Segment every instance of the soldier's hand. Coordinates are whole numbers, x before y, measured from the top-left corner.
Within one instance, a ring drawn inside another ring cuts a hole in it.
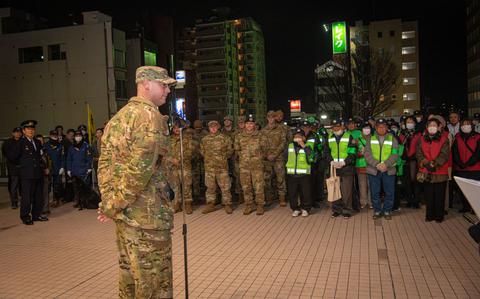
[[[101,222],[101,223],[105,223],[109,221],[109,218],[105,215],[104,215],[102,211],[98,210],[98,214],[99,214],[97,218],[97,220]]]

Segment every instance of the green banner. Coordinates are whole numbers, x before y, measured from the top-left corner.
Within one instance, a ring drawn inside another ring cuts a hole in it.
[[[336,23],[332,23],[332,38],[333,54],[335,54],[346,53],[347,49],[346,25],[346,23],[344,22],[334,22]]]

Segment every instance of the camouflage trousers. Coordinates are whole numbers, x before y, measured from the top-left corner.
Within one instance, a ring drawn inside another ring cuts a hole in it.
[[[286,175],[285,166],[285,162],[281,160],[276,161],[264,161],[265,181],[265,195],[268,201],[272,201],[276,195],[282,196],[286,196],[286,183],[285,179]]]
[[[119,298],[173,298],[172,251],[172,245],[171,232],[168,230],[155,230],[143,229],[130,226],[122,221],[116,221],[116,228],[117,244],[119,251]]]
[[[205,174],[206,196],[206,204],[215,203],[216,199],[216,195],[217,183],[222,193],[222,203],[225,205],[231,205],[232,201],[232,197],[230,191],[231,182],[229,174],[227,169],[222,169],[208,168],[208,166],[205,170]]]
[[[242,194],[243,192],[242,185],[241,187],[240,172],[240,163],[238,160],[234,160],[234,169],[233,173],[234,183],[233,189],[235,194]]]
[[[204,171],[204,164],[202,160],[198,158],[196,158],[192,160],[192,170],[191,175],[192,173],[192,180],[193,186],[192,184],[193,192],[193,198],[197,199],[203,197],[202,186],[204,186],[205,182]]]
[[[184,198],[186,202],[192,202],[193,198],[192,197],[192,168],[185,165],[184,168],[184,184],[183,186]],[[173,176],[172,183],[170,183],[170,187],[171,187],[174,193],[174,202],[181,202],[181,169],[173,169]]]
[[[245,203],[247,205],[253,204],[255,193],[255,201],[257,205],[265,205],[265,180],[263,167],[255,168],[248,165],[241,165],[240,170],[240,178],[241,184],[243,191]]]

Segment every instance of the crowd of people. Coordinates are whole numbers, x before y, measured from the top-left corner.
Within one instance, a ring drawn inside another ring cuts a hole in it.
[[[59,125],[49,132],[48,138],[36,133],[37,122],[33,119],[22,122],[21,126],[13,129],[11,138],[5,141],[2,147],[2,153],[6,159],[9,178],[8,187],[12,209],[17,209],[20,197],[20,217],[24,224],[30,225],[37,221],[48,221],[48,216],[51,207],[57,207],[66,202],[74,201],[76,207],[80,209],[89,207],[89,203],[94,185],[92,181],[94,171],[98,166],[98,161],[100,154],[100,142],[104,129],[97,129],[93,144],[89,145],[89,139],[86,125],[79,125],[77,130],[68,129],[65,135],[63,126]],[[98,205],[99,197],[93,205]]]
[[[421,111],[415,111],[414,115],[401,117],[400,122],[390,119],[369,117],[366,121],[358,118],[334,119],[327,129],[315,118],[306,119],[292,127],[285,124],[282,110],[267,112],[266,125],[262,128],[252,115],[238,117],[237,128],[233,128],[233,118],[227,115],[222,123],[210,120],[205,130],[201,121],[195,120],[192,128],[189,121],[178,119],[171,124],[168,150],[161,164],[168,183],[175,213],[184,208],[187,214],[193,213],[193,202],[206,203],[203,214],[216,211],[220,201],[226,213],[231,214],[235,204],[245,203],[244,214],[264,214],[266,206],[276,201],[284,208],[289,202],[293,217],[308,216],[312,208],[319,208],[326,199],[325,179],[334,175],[340,178],[340,197],[331,201],[332,216],[348,218],[366,207],[373,208],[373,218],[391,219],[393,212],[400,210],[402,200],[408,208],[418,209],[421,203],[426,204],[426,221],[442,222],[457,197],[462,203],[461,213],[471,211],[469,204],[452,179],[453,175],[480,181],[480,129],[478,112],[473,119],[461,118],[453,111],[448,117],[448,122],[440,115],[423,115]],[[3,144],[2,152],[7,159],[11,205],[12,209],[18,208],[18,198],[22,199],[21,219],[26,225],[37,221],[46,221],[51,208],[72,200],[79,209],[87,208],[88,204],[83,197],[88,197],[88,193],[82,190],[94,188],[101,148],[102,129],[97,129],[93,144],[89,144],[86,126],[80,125],[77,130],[70,129],[64,134],[61,124],[51,131],[46,142],[44,136],[35,134],[36,121],[30,120],[13,129],[12,137]],[[183,178],[181,168],[181,150],[183,150]],[[181,199],[181,185],[183,189],[184,206]],[[183,147],[179,146],[182,131]]]
[[[301,122],[293,129],[284,123],[283,111],[268,111],[266,127],[261,128],[252,115],[238,118],[237,128],[233,128],[233,119],[229,115],[224,118],[223,126],[216,120],[208,122],[208,131],[204,129],[200,121],[195,121],[191,129],[189,121],[177,120],[172,125],[168,153],[162,162],[169,184],[172,188],[175,212],[181,211],[183,207],[180,196],[180,188],[182,181],[186,214],[192,213],[192,203],[196,200],[202,203],[205,193],[206,205],[203,214],[216,211],[216,206],[220,201],[228,214],[233,213],[232,202],[245,203],[243,214],[247,215],[254,211],[261,216],[265,211],[265,206],[275,201],[282,207],[289,201],[293,216],[308,216],[312,207],[317,209],[325,198],[325,178],[334,174],[340,178],[341,197],[331,202],[332,216],[348,218],[366,207],[373,208],[373,219],[383,217],[390,221],[393,212],[400,210],[402,201],[410,208],[419,209],[421,202],[426,205],[426,221],[442,222],[445,215],[452,206],[454,198],[459,198],[462,204],[461,212],[471,211],[469,204],[452,179],[453,175],[480,180],[480,137],[479,115],[475,114],[473,119],[460,119],[456,112],[450,113],[447,124],[444,117],[435,114],[425,115],[420,111],[415,111],[414,115],[403,117],[399,120],[369,117],[366,121],[354,118],[333,120],[328,130],[313,117]],[[183,181],[181,180],[180,145],[180,135],[183,131]]]

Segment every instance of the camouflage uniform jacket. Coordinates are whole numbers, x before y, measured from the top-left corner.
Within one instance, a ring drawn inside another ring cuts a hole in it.
[[[175,159],[180,162],[181,160],[181,155],[180,136],[172,135],[170,138],[170,142],[168,150],[168,153],[166,157],[166,162],[167,166],[176,169],[180,169],[180,165],[175,166],[172,162],[174,158]],[[195,148],[196,144],[193,138],[187,134],[183,134],[183,148],[184,166],[189,167],[187,166],[191,165],[192,158],[195,154],[196,149]]]
[[[173,226],[173,211],[168,200],[167,185],[164,174],[160,169],[162,157],[166,155],[168,143],[168,126],[166,121],[167,117],[162,115],[153,103],[143,98],[133,97],[109,122],[105,129],[105,133],[102,139],[101,150],[102,154],[99,160],[98,178],[102,199],[100,209],[105,215],[114,219],[123,221],[130,226],[158,230],[170,230]]]
[[[222,133],[227,136],[231,138],[232,142],[232,145],[234,141],[234,137],[236,133],[236,129],[235,131],[233,128],[230,130],[226,130],[225,126],[222,130]]]
[[[232,156],[233,152],[233,143],[231,139],[227,136],[221,133],[215,134],[210,134],[204,137],[201,142],[200,148],[200,152],[204,158],[205,164],[205,169],[228,169],[228,164],[227,160]]]
[[[283,137],[285,141],[285,146],[292,142],[293,140],[293,135],[289,126],[284,124],[285,123],[279,123],[278,125],[283,131],[284,137]]]
[[[283,155],[286,145],[284,131],[277,123],[272,126],[267,126],[260,131],[264,134],[268,141],[267,146],[267,156],[272,155],[276,158],[274,159],[283,161],[284,158]]]
[[[245,131],[239,134],[238,134],[235,140],[235,150],[240,159],[240,168],[244,167],[248,169],[253,168],[263,168],[263,161],[265,160],[267,151],[267,144],[268,142],[263,134],[259,131],[253,131],[251,134]]]

